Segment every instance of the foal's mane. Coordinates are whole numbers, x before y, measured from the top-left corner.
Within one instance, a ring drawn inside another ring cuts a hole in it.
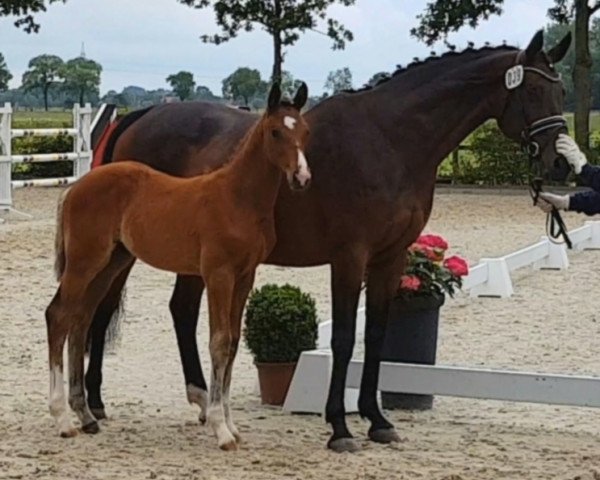
[[[486,57],[491,54],[501,52],[519,51],[517,47],[504,45],[496,46],[491,46],[487,45],[477,49],[470,46],[459,52],[452,50],[447,51],[440,56],[434,55],[422,60],[415,59],[405,67],[398,65],[395,71],[391,74],[381,79],[374,85],[367,84],[360,88],[343,90],[333,97],[342,94],[353,94],[372,90],[390,81],[399,77],[405,77],[411,73],[419,72],[427,67],[452,68],[458,64],[462,64],[466,61],[471,61]],[[420,77],[415,77],[416,84],[420,82]],[[409,81],[406,86],[411,86]]]

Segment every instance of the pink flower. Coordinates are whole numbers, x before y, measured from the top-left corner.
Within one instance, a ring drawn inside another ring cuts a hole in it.
[[[465,260],[458,256],[453,256],[446,259],[443,264],[453,275],[460,277],[468,275],[468,266]]]
[[[401,277],[401,283],[400,288],[403,289],[413,291],[417,291],[421,285],[421,280],[417,276],[413,275],[405,275]]]
[[[426,257],[429,260],[436,262],[443,260],[444,255],[444,251],[438,248],[434,248],[421,244],[417,243],[413,243],[408,249],[409,252],[414,253],[419,253]]]
[[[423,235],[418,238],[416,242],[417,244],[444,251],[448,250],[448,244],[441,236],[435,235]]]

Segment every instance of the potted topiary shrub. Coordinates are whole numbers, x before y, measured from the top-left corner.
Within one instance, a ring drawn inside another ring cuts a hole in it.
[[[302,351],[315,349],[318,330],[315,302],[308,294],[304,293],[298,288],[287,284],[282,286],[269,284],[251,292],[247,305],[245,319],[244,336],[246,344],[253,356],[258,373],[262,404],[282,405],[291,382],[297,361]]]
[[[462,278],[468,274],[468,264],[458,256],[445,257],[449,246],[442,237],[435,235],[423,235],[409,248],[406,268],[390,310],[381,360],[406,363],[435,364],[437,345],[439,318],[439,310],[444,303],[446,294],[452,297],[462,285]],[[382,392],[382,406],[387,409],[418,409],[422,410],[432,408],[433,396],[386,392]]]

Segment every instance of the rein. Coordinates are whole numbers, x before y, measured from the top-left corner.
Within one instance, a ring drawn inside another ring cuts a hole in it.
[[[568,249],[572,249],[572,244],[565,224],[557,208],[553,206],[551,212],[546,215],[546,232],[549,240],[556,244],[562,243],[555,241],[560,237],[562,237]],[[531,181],[530,188],[530,193],[533,200],[533,205],[536,206],[539,198],[539,194],[543,191],[542,186],[542,178],[536,177]]]

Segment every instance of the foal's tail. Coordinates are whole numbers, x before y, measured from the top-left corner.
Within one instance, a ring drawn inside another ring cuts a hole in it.
[[[67,188],[60,196],[57,206],[56,224],[55,243],[55,262],[54,266],[56,278],[59,282],[65,269],[65,250],[64,239],[63,216],[63,209],[65,200],[70,188]]]

